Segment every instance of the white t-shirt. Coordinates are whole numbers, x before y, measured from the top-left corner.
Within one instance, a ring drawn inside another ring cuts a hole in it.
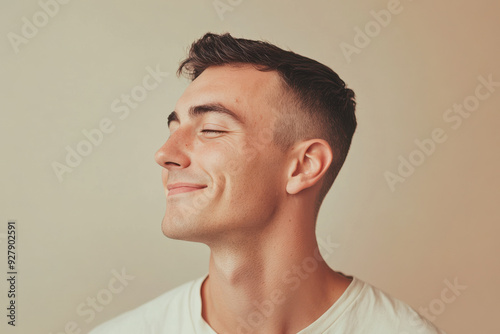
[[[421,316],[409,306],[365,282],[353,277],[352,281],[338,300],[318,319],[297,334],[433,334],[445,334],[430,322]],[[202,305],[201,296],[201,286],[207,275],[184,284],[162,295],[95,328],[88,334],[217,334],[201,316]],[[249,331],[242,328],[240,333],[249,333]],[[239,333],[235,328],[234,334]]]

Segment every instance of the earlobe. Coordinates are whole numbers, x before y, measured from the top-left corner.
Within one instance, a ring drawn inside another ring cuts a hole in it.
[[[286,186],[286,190],[288,194],[294,195],[301,191],[302,190],[301,185],[300,174],[289,179]]]
[[[294,154],[295,154],[289,169],[288,181],[286,187],[287,193],[294,195],[305,189],[312,187],[318,183],[331,165],[333,158],[332,150],[326,141],[321,139],[312,139],[299,144]]]
[[[298,184],[299,178],[299,162],[298,160],[294,158],[291,163],[288,174],[288,181],[286,185],[286,189],[287,193],[292,195],[297,193],[298,191],[297,190],[299,183]]]

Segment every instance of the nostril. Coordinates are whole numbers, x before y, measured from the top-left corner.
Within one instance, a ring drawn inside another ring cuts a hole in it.
[[[188,149],[183,148],[185,143],[187,147],[192,144],[185,142],[181,143],[177,141],[173,141],[170,138],[156,153],[155,158],[156,162],[163,168],[184,168],[190,165],[190,161],[188,153]],[[177,134],[179,130],[177,130],[176,133]]]

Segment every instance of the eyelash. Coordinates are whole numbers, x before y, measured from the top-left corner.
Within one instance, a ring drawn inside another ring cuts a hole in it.
[[[225,131],[213,130],[209,129],[205,129],[200,132],[206,133],[219,134],[226,132]]]

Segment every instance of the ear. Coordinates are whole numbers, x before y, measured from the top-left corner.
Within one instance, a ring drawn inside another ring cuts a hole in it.
[[[286,187],[286,191],[290,194],[296,194],[305,189],[313,186],[319,182],[328,169],[333,159],[333,154],[329,145],[325,140],[319,139],[312,139],[310,140],[301,142],[294,150],[293,155],[288,173],[288,179]]]

